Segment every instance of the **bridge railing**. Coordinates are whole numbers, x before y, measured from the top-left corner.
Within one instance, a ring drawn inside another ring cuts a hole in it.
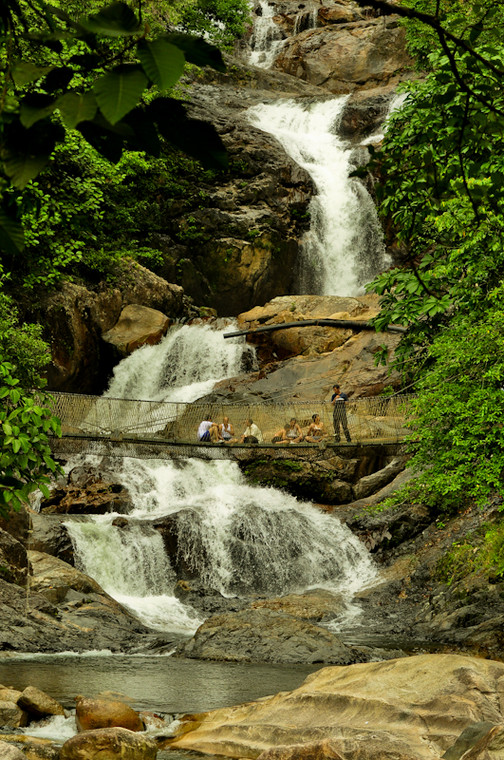
[[[327,440],[332,440],[333,428],[333,407],[329,402],[303,401],[293,400],[278,402],[258,401],[253,403],[229,404],[223,402],[199,403],[161,402],[111,398],[76,394],[52,393],[54,413],[61,419],[63,436],[82,436],[92,438],[154,440],[196,444],[198,424],[209,416],[219,424],[226,415],[233,425],[237,439],[241,436],[250,418],[259,426],[266,443],[270,443],[274,434],[292,418],[296,419],[305,434],[314,414],[319,414],[329,435]],[[406,421],[413,397],[409,395],[400,396],[363,398],[346,403],[348,426],[353,442],[376,441],[399,442],[409,433]]]

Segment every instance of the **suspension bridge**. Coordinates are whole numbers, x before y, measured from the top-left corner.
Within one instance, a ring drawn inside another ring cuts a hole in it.
[[[401,396],[365,398],[346,402],[345,406],[351,443],[335,441],[333,434],[333,406],[328,402],[303,401],[295,399],[279,402],[270,402],[259,399],[247,403],[231,404],[223,402],[189,403],[124,399],[76,394],[52,393],[54,413],[61,419],[62,438],[51,437],[51,447],[54,455],[67,457],[78,454],[91,454],[121,457],[154,458],[198,457],[205,458],[237,458],[240,454],[250,450],[276,452],[281,456],[280,450],[297,448],[298,456],[303,453],[307,456],[315,450],[328,447],[340,449],[371,446],[393,447],[403,442],[409,431],[406,424],[412,396]],[[273,437],[291,418],[295,418],[303,433],[307,432],[313,414],[319,414],[327,434],[321,441],[314,443],[303,441],[287,447],[272,442]],[[197,430],[200,422],[209,417],[219,424],[226,415],[234,427],[236,443],[198,443]],[[262,431],[263,443],[245,444],[239,442],[250,418]]]

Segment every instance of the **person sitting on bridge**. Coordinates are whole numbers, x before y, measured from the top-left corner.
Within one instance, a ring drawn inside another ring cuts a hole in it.
[[[199,426],[197,435],[200,442],[217,442],[219,439],[219,433],[217,424],[212,421],[210,413],[208,414],[205,420],[202,421]]]
[[[247,418],[247,426],[240,440],[241,443],[263,443],[263,437],[261,431],[251,418]]]
[[[286,432],[289,428],[290,425],[288,421],[285,425],[276,432],[275,432],[271,442],[275,444],[285,444],[289,442],[286,436]]]
[[[291,418],[288,428],[285,431],[285,437],[289,443],[293,444],[298,443],[303,441],[303,435],[300,427],[297,422],[296,418]]]
[[[234,427],[227,416],[223,416],[223,421],[219,427],[219,433],[220,439],[226,443],[232,443],[237,441],[236,437],[235,439]]]
[[[328,435],[323,423],[320,418],[319,414],[312,414],[312,421],[308,429],[307,433],[304,440],[311,443],[315,443],[319,442]]]

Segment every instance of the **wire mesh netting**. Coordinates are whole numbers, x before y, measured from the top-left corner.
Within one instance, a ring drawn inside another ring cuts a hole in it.
[[[157,402],[60,393],[52,393],[54,413],[61,419],[63,436],[119,441],[132,440],[198,445],[197,431],[201,421],[210,419],[220,425],[224,417],[228,418],[233,430],[232,440],[239,443],[250,419],[259,427],[264,444],[271,444],[293,417],[305,437],[315,414],[319,414],[323,429],[323,440],[334,442],[333,407],[329,402],[317,403],[293,400],[282,402],[257,402],[246,404]],[[346,402],[344,412],[352,442],[401,442],[409,432],[406,424],[412,396],[401,396],[365,398]]]

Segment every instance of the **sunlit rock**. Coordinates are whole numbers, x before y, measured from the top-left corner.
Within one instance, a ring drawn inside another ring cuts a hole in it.
[[[375,760],[379,757],[406,760],[438,760],[448,750],[467,727],[482,720],[498,725],[503,723],[504,663],[452,654],[407,657],[388,661],[324,668],[309,676],[298,689],[232,708],[225,708],[200,715],[181,723],[177,737],[169,743],[172,748],[187,749],[230,757],[257,757],[264,753],[263,760],[294,760],[337,757]],[[501,751],[501,728],[491,730],[487,743],[495,753]],[[310,749],[326,740],[333,754],[310,754]],[[464,754],[465,759],[501,758],[499,754]],[[274,753],[279,746],[285,747],[284,755]],[[304,752],[298,745],[305,745]]]
[[[147,737],[121,727],[114,727],[85,731],[76,735],[65,742],[61,748],[59,760],[155,760],[157,753],[157,745]]]
[[[4,760],[26,760],[26,756],[21,750],[10,744],[1,740],[0,741],[0,757]]]
[[[79,731],[87,731],[98,729],[113,727],[121,727],[136,732],[144,730],[144,725],[138,713],[125,703],[119,700],[112,700],[100,698],[88,698],[81,696],[76,696],[76,723]]]
[[[116,324],[109,330],[103,333],[102,338],[114,347],[121,356],[126,356],[136,349],[143,345],[153,345],[159,342],[166,333],[170,324],[170,319],[160,311],[137,304],[131,304],[123,308]]]
[[[18,705],[33,717],[40,718],[52,715],[65,715],[64,707],[56,700],[44,692],[37,688],[32,686],[27,686],[23,691],[18,701]]]

